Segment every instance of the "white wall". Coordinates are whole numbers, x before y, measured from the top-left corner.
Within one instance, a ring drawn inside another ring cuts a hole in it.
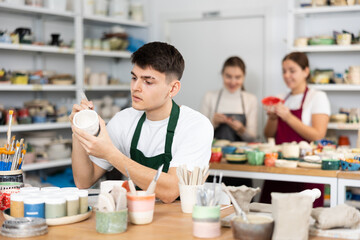
[[[264,96],[276,94],[284,91],[288,91],[282,79],[281,70],[281,61],[286,53],[286,45],[287,11],[287,0],[256,0],[252,1],[240,0],[184,0],[180,1],[172,0],[154,0],[151,5],[150,32],[150,41],[160,40],[161,41],[167,41],[166,37],[165,24],[167,20],[173,15],[178,15],[183,13],[188,15],[199,16],[203,13],[216,11],[236,14],[237,12],[241,12],[247,9],[265,9],[269,15],[270,23],[267,24],[270,28],[269,34],[266,38],[268,49],[266,50],[268,55],[267,69],[265,71],[265,83],[258,87],[265,86],[263,90]],[[265,118],[265,114],[259,114],[259,117]],[[217,34],[216,29],[214,29],[214,34]],[[218,67],[220,72],[221,66]],[[227,44],[225,42],[219,44]],[[181,93],[185,95],[186,93]],[[191,96],[186,97],[191,98]]]

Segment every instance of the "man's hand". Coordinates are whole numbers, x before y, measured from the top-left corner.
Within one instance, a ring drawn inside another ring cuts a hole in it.
[[[73,106],[72,111],[69,117],[71,125],[73,124],[73,118],[76,113],[82,110],[89,109],[93,110],[94,108],[92,101],[88,101],[84,99],[83,99],[80,104],[81,105],[75,104]]]
[[[80,142],[80,143],[85,150],[88,155],[90,155],[94,156],[98,158],[107,159],[112,154],[114,150],[117,150],[115,146],[113,144],[109,136],[106,127],[105,122],[99,115],[100,128],[100,132],[98,136],[93,136],[89,134],[83,130],[78,128],[74,126],[72,126],[72,128],[74,135]]]

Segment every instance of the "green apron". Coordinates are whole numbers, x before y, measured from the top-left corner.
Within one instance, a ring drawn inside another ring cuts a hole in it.
[[[175,129],[178,121],[180,110],[179,106],[172,100],[172,107],[167,129],[165,147],[165,153],[156,156],[150,157],[146,157],[141,151],[137,149],[137,145],[139,140],[140,135],[142,126],[146,118],[145,111],[138,122],[137,126],[134,133],[131,144],[130,153],[131,159],[138,163],[150,168],[157,170],[162,164],[164,164],[163,168],[163,172],[167,173],[169,168],[170,162],[172,160],[172,156],[171,151],[173,140]]]

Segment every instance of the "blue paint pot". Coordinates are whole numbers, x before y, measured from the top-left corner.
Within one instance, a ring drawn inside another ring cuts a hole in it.
[[[45,218],[45,202],[43,198],[39,197],[26,197],[28,198],[24,199],[24,217],[30,217]]]

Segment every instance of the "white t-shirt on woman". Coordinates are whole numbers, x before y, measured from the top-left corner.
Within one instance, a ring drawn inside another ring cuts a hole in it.
[[[308,126],[312,126],[311,122],[312,114],[325,114],[330,116],[331,112],[329,100],[325,92],[309,88],[303,105],[302,120],[303,123]],[[286,99],[285,105],[291,110],[296,110],[300,108],[302,100],[304,93],[300,93],[302,94],[291,95]],[[280,98],[285,99],[289,93],[285,93],[278,96]]]

